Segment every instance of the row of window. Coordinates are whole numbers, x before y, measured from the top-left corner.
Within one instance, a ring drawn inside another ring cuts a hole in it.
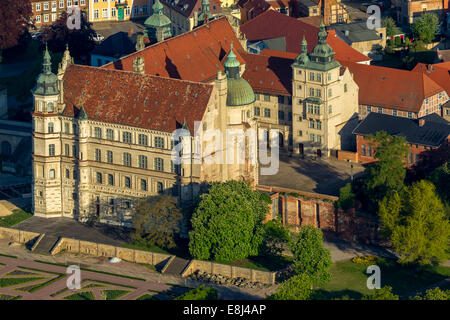
[[[381,107],[377,107],[367,106],[366,108],[367,112],[375,112],[375,110],[379,113],[383,113],[383,108]],[[398,111],[394,109],[392,111],[392,115],[394,116],[398,116]],[[413,114],[412,112],[408,112],[407,115],[408,118],[413,118]]]
[[[76,6],[80,5],[83,6],[86,4],[86,0],[67,0],[67,7],[69,7],[73,5]],[[41,11],[41,7],[43,10],[49,10],[50,6],[50,2],[43,2],[42,7],[40,3],[36,3],[35,6],[35,11]],[[58,7],[57,3],[59,4],[59,8],[64,8],[65,6],[65,0],[59,0],[57,1],[52,1],[51,3],[51,7],[52,9],[56,9]]]
[[[46,22],[50,22],[50,15],[48,14],[44,14],[43,17],[43,22],[48,23]],[[42,17],[41,15],[37,15],[36,17],[35,15],[35,23],[40,24],[38,23],[42,23]],[[58,17],[59,16],[55,13],[51,14],[51,22],[53,22],[57,21]],[[53,111],[48,111],[51,112]]]
[[[316,142],[320,144],[322,143],[322,137],[321,135],[313,134],[311,133],[309,136],[309,141],[312,142]]]
[[[271,117],[271,109],[267,108],[264,108],[264,117],[269,118]],[[254,116],[261,116],[261,108],[256,106],[254,108]],[[285,120],[285,112],[281,110],[279,110],[278,113],[278,119],[281,120]],[[289,111],[287,121],[292,121],[292,113],[290,112]]]
[[[321,130],[322,128],[322,122],[319,120],[309,119],[309,128],[311,128]]]
[[[103,8],[102,11],[102,18],[108,18],[108,10],[107,8]],[[131,9],[128,5],[126,8],[125,6],[125,16],[130,16],[131,14]],[[111,8],[111,17],[116,17],[117,15],[117,9],[115,8]],[[99,19],[99,9],[95,9],[94,12],[94,19]],[[135,14],[136,16],[139,12],[139,8],[137,7],[135,7]],[[145,13],[147,12],[147,7],[145,6],[143,7],[143,11],[145,7],[145,12],[142,13],[144,14]],[[136,10],[137,8],[137,12]]]

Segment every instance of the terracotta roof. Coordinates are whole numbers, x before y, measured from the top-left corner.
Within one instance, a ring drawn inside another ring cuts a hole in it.
[[[319,16],[316,16],[302,17],[296,19],[298,20],[305,23],[309,24],[315,27],[319,28],[320,24],[322,21],[322,16],[318,15]]]
[[[359,87],[359,104],[375,106],[380,106],[404,111],[419,112],[424,99],[443,91],[442,87],[426,75],[422,73],[411,71],[369,65],[354,63],[344,63],[350,70],[353,75],[355,81]]]
[[[239,8],[243,8],[249,11],[252,11],[254,16],[258,15],[266,11],[270,8],[270,6],[266,1],[262,0],[242,0],[238,1],[237,5]]]
[[[292,72],[291,65],[294,60],[284,57],[270,56],[261,54],[259,55],[248,53],[241,53],[244,58],[247,62],[243,78],[248,81],[255,92],[266,93],[270,93],[280,95],[286,95],[288,96],[292,94],[292,85],[291,81],[292,77]]]
[[[276,8],[289,8],[289,3],[290,5],[291,0],[266,0],[266,1],[271,7]]]
[[[249,21],[241,25],[241,30],[245,35],[248,41],[256,41],[282,37],[286,37],[286,51],[297,53],[301,53],[301,42],[304,36],[308,44],[308,52],[311,52],[313,48],[318,42],[318,35],[319,28],[300,20],[284,15],[273,10],[269,10]],[[340,61],[361,62],[366,61],[370,61],[371,59],[348,45],[337,37],[333,29],[328,32],[327,42],[336,53],[335,58]]]
[[[194,17],[194,11],[197,11],[200,15],[202,6],[202,0],[161,0],[162,3],[168,7],[187,17]],[[213,15],[221,13],[221,5],[219,0],[210,0],[210,11]]]
[[[162,131],[170,132],[181,127],[185,118],[190,129],[194,127],[194,122],[202,119],[213,89],[212,85],[140,74],[129,72],[77,65],[69,65],[64,76],[64,100],[66,106],[62,114],[76,117],[82,105],[89,119],[100,121],[133,126]]]
[[[414,71],[423,73],[433,80],[442,87],[443,87],[446,92],[450,97],[450,62],[445,63],[440,63],[432,65],[427,65],[422,63],[418,63],[413,70]]]
[[[133,70],[133,60],[140,56],[144,58],[145,62],[145,74],[202,82],[213,80],[216,76],[218,70],[224,70],[223,65],[221,62],[229,51],[232,40],[235,49],[235,53],[244,52],[235,34],[226,17],[221,17],[191,31],[152,45],[138,52],[129,55],[121,59],[103,66],[101,68],[124,70],[129,71]],[[237,58],[241,63],[246,63],[239,54]]]

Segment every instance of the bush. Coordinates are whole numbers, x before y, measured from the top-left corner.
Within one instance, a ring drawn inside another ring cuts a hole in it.
[[[306,300],[310,299],[312,292],[312,280],[307,274],[303,274],[294,276],[280,284],[277,290],[269,299],[276,300]]]
[[[347,210],[353,207],[353,203],[355,198],[355,194],[352,191],[352,187],[351,183],[347,183],[344,187],[340,188],[339,193],[339,199],[337,202],[338,207],[344,210]]]
[[[207,287],[204,286],[206,285],[200,285],[200,286],[190,291],[185,293],[174,299],[175,300],[218,300],[218,297],[217,290],[213,288]]]
[[[377,257],[375,256],[359,256],[351,259],[351,261],[358,264],[371,265],[376,264],[377,262]]]
[[[394,38],[395,40],[395,45],[396,47],[400,47],[402,46],[402,42],[400,37],[396,37]]]
[[[437,288],[427,290],[424,294],[419,294],[413,297],[410,297],[410,300],[450,300],[450,290],[442,290],[438,287],[435,287]]]
[[[399,300],[399,296],[392,293],[392,287],[388,286],[386,286],[379,289],[373,289],[373,293],[362,296],[362,300]]]
[[[271,256],[273,257],[281,255],[283,251],[285,246],[288,242],[290,238],[289,231],[285,229],[280,220],[276,219],[267,222],[264,226],[263,241],[260,249],[259,254],[263,256]]]

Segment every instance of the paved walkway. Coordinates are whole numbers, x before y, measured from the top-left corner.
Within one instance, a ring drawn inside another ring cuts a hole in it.
[[[97,281],[109,282],[115,285],[109,285],[108,290],[130,290],[130,293],[120,298],[120,300],[133,300],[145,294],[153,294],[149,290],[161,292],[168,290],[172,291],[177,288],[171,284],[190,287],[197,287],[203,283],[159,273],[151,269],[147,266],[124,261],[114,264],[109,263],[106,258],[76,254],[64,253],[55,256],[41,255],[30,252],[20,245],[9,246],[6,241],[0,239],[0,254],[15,255],[18,259],[0,256],[0,264],[7,265],[0,269],[0,277],[19,266],[37,269],[47,272],[54,272],[65,274],[66,267],[37,262],[37,260],[67,265],[78,265],[84,268],[104,272],[145,279],[145,281],[130,279],[118,276],[81,270],[82,279]],[[33,293],[25,293],[13,289],[17,287],[23,287],[24,284],[9,288],[0,288],[0,294],[16,295],[23,295],[22,299],[33,300],[59,300],[63,295],[51,297],[51,295],[65,288],[67,276]],[[207,285],[218,289],[220,298],[225,300],[248,299],[262,299],[268,293],[273,291],[274,287],[259,289],[243,289],[232,286],[220,286],[209,284]],[[103,295],[97,296],[99,290],[94,290],[95,297],[101,299]],[[128,285],[137,289],[128,289]]]

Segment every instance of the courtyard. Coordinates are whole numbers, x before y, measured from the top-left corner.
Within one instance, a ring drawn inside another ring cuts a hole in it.
[[[280,187],[324,194],[336,196],[339,195],[339,189],[347,183],[351,181],[351,177],[355,178],[360,176],[366,168],[363,165],[340,160],[320,158],[316,159],[308,159],[310,158],[300,159],[295,156],[290,157],[280,153],[279,170],[276,175],[259,175],[259,185],[268,186]]]

